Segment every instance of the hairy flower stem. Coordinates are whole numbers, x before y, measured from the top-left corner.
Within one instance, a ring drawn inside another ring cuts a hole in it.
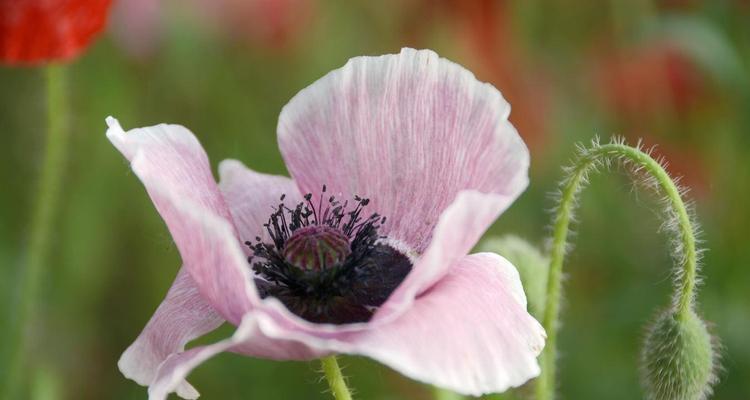
[[[674,223],[678,235],[675,239],[676,281],[673,308],[678,317],[686,318],[692,309],[697,270],[697,258],[695,234],[687,208],[681,197],[681,192],[660,163],[640,149],[615,142],[603,145],[594,144],[591,148],[581,150],[579,156],[568,170],[562,185],[554,222],[548,278],[546,306],[544,312],[543,324],[548,336],[545,348],[541,358],[542,370],[536,384],[536,400],[550,400],[554,398],[556,386],[555,379],[556,346],[559,323],[562,267],[566,250],[569,227],[578,194],[586,185],[588,174],[596,171],[597,167],[609,164],[614,161],[622,161],[647,176],[647,182],[661,190],[667,207],[668,225]]]
[[[337,357],[332,355],[321,359],[322,368],[332,393],[336,400],[351,400],[352,398],[351,394],[348,388],[336,358]]]
[[[20,294],[17,309],[7,344],[10,351],[5,379],[5,387],[0,390],[4,399],[19,398],[21,388],[25,379],[24,372],[26,368],[24,357],[28,348],[28,327],[36,310],[39,289],[43,267],[47,261],[52,226],[57,213],[57,207],[67,150],[68,135],[65,90],[65,72],[63,66],[50,66],[45,69],[47,108],[47,130],[45,148],[41,174],[34,200],[34,206],[29,228],[29,236],[24,260],[25,266],[19,271]]]

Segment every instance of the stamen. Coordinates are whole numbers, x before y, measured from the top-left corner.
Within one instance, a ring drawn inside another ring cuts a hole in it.
[[[381,243],[386,238],[379,235],[378,230],[386,222],[386,218],[376,213],[363,217],[364,210],[370,203],[369,199],[356,195],[352,198],[357,205],[349,212],[349,200],[339,201],[333,194],[324,202],[327,187],[323,185],[317,204],[312,203],[312,193],[305,194],[302,201],[292,209],[283,204],[286,196],[282,194],[279,205],[274,207],[268,221],[264,226],[271,243],[264,243],[259,236],[255,238],[255,243],[245,242],[254,253],[248,260],[259,278],[256,282],[262,297],[271,296],[278,298],[294,313],[313,322],[346,323],[367,321],[411,270],[411,263],[407,257],[392,247]]]

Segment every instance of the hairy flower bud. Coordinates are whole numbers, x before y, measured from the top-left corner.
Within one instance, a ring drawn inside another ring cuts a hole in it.
[[[704,400],[711,392],[711,388],[716,379],[714,372],[718,362],[714,351],[712,339],[704,323],[692,310],[681,316],[670,310],[660,314],[648,331],[646,336],[641,359],[643,374],[643,383],[647,398],[653,400]]]
[[[479,251],[493,252],[501,255],[509,260],[518,270],[527,298],[530,313],[537,318],[542,318],[546,296],[547,277],[549,265],[549,259],[535,246],[520,237],[513,235],[507,235],[500,237],[491,237],[479,244]]]

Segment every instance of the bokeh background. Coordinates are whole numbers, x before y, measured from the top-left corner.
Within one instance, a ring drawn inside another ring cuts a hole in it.
[[[170,122],[186,125],[199,137],[215,165],[221,158],[236,158],[262,172],[287,173],[276,145],[275,129],[280,108],[298,91],[354,55],[394,53],[404,46],[432,49],[472,70],[480,79],[495,84],[514,107],[510,118],[532,150],[531,185],[525,194],[493,226],[490,235],[514,233],[542,246],[549,223],[550,194],[577,142],[619,134],[634,142],[640,137],[670,161],[670,171],[690,186],[706,248],[699,308],[723,342],[723,367],[715,399],[744,399],[750,397],[750,246],[750,1],[554,1],[528,0],[522,2],[425,0],[346,1],[320,0],[127,0],[115,4],[107,30],[86,54],[68,67],[72,140],[64,177],[64,189],[34,325],[27,399],[143,399],[146,390],[120,375],[116,359],[141,330],[164,295],[181,261],[166,229],[142,187],[104,135],[104,117],[114,114],[126,128]],[[668,300],[670,260],[653,195],[635,188],[618,169],[594,179],[582,198],[575,248],[568,260],[564,317],[561,335],[560,394],[567,399],[641,399],[638,381],[638,354],[644,326]],[[34,190],[41,166],[45,125],[44,80],[40,69],[0,67],[0,276],[0,335],[8,331],[28,234]],[[224,354],[194,371],[191,380],[207,399],[328,399],[316,363],[264,361]],[[360,399],[430,399],[433,391],[368,360],[346,356],[341,360]],[[227,336],[232,330],[226,326],[202,342]]]

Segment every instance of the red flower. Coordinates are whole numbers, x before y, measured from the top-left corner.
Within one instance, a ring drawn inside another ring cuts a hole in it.
[[[81,53],[105,25],[108,9],[112,0],[0,0],[0,63],[15,64],[31,64],[69,60]]]

